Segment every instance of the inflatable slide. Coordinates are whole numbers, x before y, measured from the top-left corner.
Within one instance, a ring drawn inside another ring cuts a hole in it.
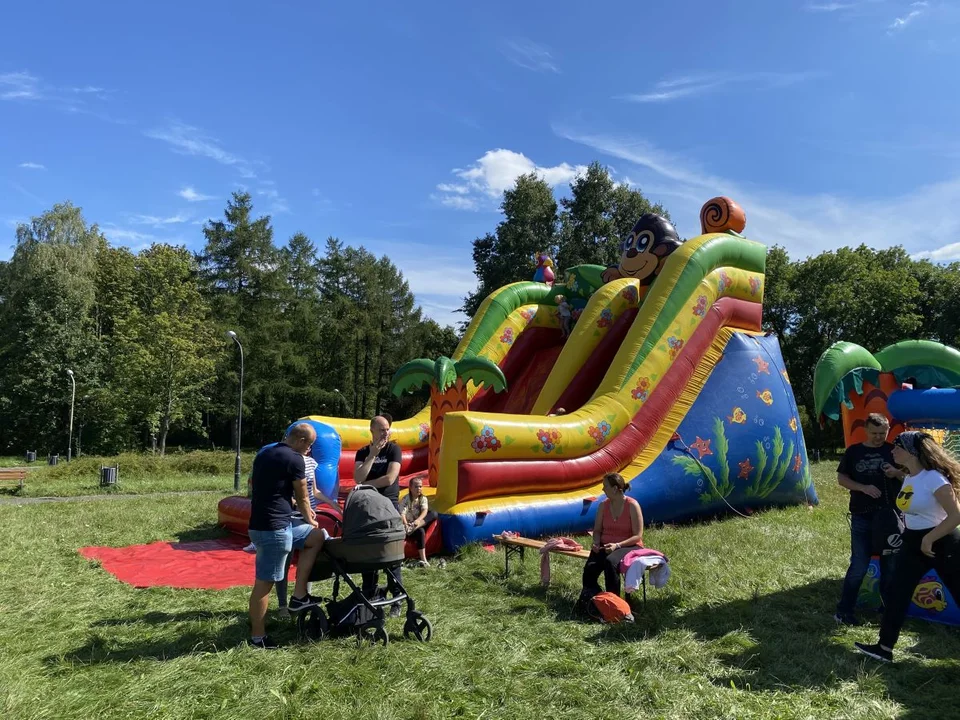
[[[448,551],[509,529],[529,536],[584,531],[592,527],[605,472],[621,472],[630,483],[629,495],[639,500],[648,522],[667,522],[741,509],[815,501],[796,404],[776,338],[761,331],[766,246],[744,238],[744,212],[728,197],[708,201],[701,213],[702,235],[683,242],[666,218],[644,214],[624,243],[618,266],[584,265],[566,269],[558,282],[518,282],[499,289],[483,301],[452,357],[415,360],[398,370],[393,389],[398,393],[425,383],[431,387],[431,403],[414,417],[393,423],[391,436],[402,447],[401,484],[417,473],[424,476],[433,509],[439,513],[443,544]],[[326,490],[351,488],[355,451],[369,442],[369,420],[313,416],[306,419],[340,439],[339,471],[319,485]],[[569,337],[564,332],[564,316],[569,316]]]

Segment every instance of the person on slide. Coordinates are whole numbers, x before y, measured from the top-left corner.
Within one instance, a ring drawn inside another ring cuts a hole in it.
[[[603,489],[607,499],[601,502],[597,510],[593,533],[593,545],[583,571],[581,601],[587,596],[601,592],[598,581],[600,574],[604,574],[606,591],[619,595],[621,590],[619,565],[624,556],[637,547],[641,547],[644,525],[640,504],[635,500],[624,495],[629,486],[620,473],[609,473],[603,477]]]

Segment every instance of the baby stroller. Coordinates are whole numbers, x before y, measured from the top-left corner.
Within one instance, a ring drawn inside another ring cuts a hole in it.
[[[415,608],[415,603],[394,573],[404,560],[405,531],[401,519],[392,502],[372,488],[361,486],[349,494],[343,513],[342,537],[327,539],[310,573],[310,582],[334,578],[332,598],[321,598],[321,604],[298,614],[297,620],[299,637],[303,640],[318,641],[329,635],[356,634],[358,645],[366,641],[388,645],[384,609],[405,601],[407,609],[403,631],[406,638],[413,636],[424,643],[432,637],[432,627],[428,619]],[[378,587],[366,596],[351,578],[350,573],[363,573],[381,570],[387,574],[387,587]],[[346,597],[339,599],[341,581],[347,584],[351,592]],[[386,598],[388,588],[394,597]]]

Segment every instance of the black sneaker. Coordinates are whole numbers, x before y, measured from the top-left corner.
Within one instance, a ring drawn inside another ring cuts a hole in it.
[[[851,613],[842,614],[836,613],[833,618],[838,624],[843,625],[857,627],[862,626],[863,623],[854,615]]]
[[[248,644],[255,648],[267,650],[272,650],[279,649],[279,646],[268,636],[264,636],[258,640],[249,639]]]
[[[396,603],[391,606],[389,613],[389,618],[397,618],[401,616],[402,611],[400,603]]]
[[[289,613],[296,613],[309,608],[317,606],[320,602],[320,598],[315,597],[308,594],[303,598],[291,597],[288,603]]]
[[[884,649],[878,644],[867,644],[856,642],[855,647],[859,652],[880,662],[889,663],[893,662],[892,652]]]

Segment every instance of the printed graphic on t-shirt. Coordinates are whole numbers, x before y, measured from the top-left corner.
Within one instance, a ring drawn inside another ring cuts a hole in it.
[[[896,506],[902,511],[907,512],[911,507],[914,490],[912,485],[908,485],[903,487],[896,497]]]
[[[867,474],[875,476],[882,473],[882,467],[885,461],[881,455],[875,454],[871,454],[865,456],[856,463],[855,468],[856,472],[860,474]]]

